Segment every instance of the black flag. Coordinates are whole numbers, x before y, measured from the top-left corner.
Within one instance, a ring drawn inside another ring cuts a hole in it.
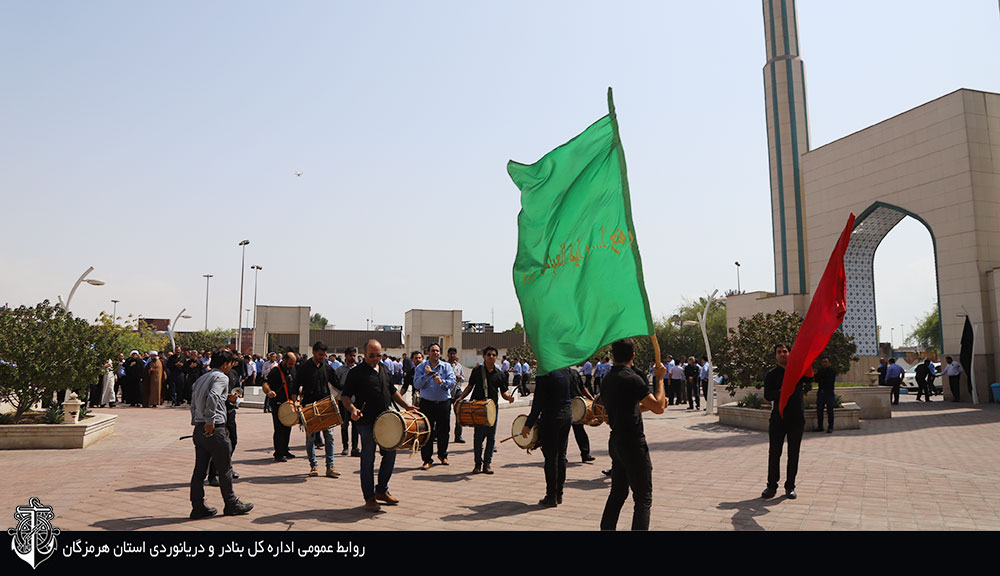
[[[974,335],[973,326],[968,316],[966,316],[961,342],[960,361],[962,367],[966,374],[968,391],[972,394],[972,364],[974,345]]]

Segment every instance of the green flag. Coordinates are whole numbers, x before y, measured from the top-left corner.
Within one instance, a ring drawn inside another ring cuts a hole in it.
[[[509,161],[507,171],[521,192],[521,210],[518,217],[518,248],[513,270],[515,288],[521,307],[525,329],[538,363],[539,375],[584,361],[599,348],[622,338],[653,334],[653,325],[643,280],[641,261],[632,220],[625,162],[610,87],[608,93],[609,113],[579,135],[529,166]]]

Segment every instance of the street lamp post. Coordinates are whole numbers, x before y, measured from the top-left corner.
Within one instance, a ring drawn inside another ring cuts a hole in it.
[[[236,335],[236,340],[237,352],[241,351],[242,328],[243,296],[244,280],[245,258],[245,250],[250,241],[246,239],[239,243],[243,250],[243,253],[241,263],[241,276],[240,291],[238,315],[238,329]]]
[[[83,273],[73,286],[65,302],[62,301],[61,296],[57,296],[59,305],[63,307],[63,309],[68,311],[71,300],[79,286],[85,282],[88,284],[96,286],[101,286],[105,284],[105,282],[100,280],[85,278],[95,269],[92,265]]]
[[[894,347],[894,327],[890,327],[890,345],[893,349]]]
[[[737,270],[737,280],[738,282],[737,293],[741,293],[740,280],[740,264],[737,260],[735,263]]]
[[[208,317],[209,295],[209,286],[210,278],[214,276],[210,274],[206,274],[202,276],[206,278],[206,290],[205,313],[205,330],[208,331]]]
[[[251,268],[255,270],[254,291],[254,303],[253,308],[254,312],[253,317],[253,325],[251,353],[254,353],[256,340],[256,323],[257,301],[257,281],[259,272],[263,268],[258,265],[252,265]]]
[[[169,335],[171,343],[171,354],[176,348],[175,339],[174,337],[176,325],[180,318],[189,319],[193,317],[185,314],[186,308],[180,311],[171,324],[169,331]]]
[[[112,299],[111,301],[113,304],[113,323],[116,322],[117,317],[116,315],[116,311],[117,303],[120,301],[116,299]]]

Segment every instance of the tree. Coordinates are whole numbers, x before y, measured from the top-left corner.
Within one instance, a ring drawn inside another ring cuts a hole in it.
[[[794,341],[803,320],[799,314],[779,311],[773,314],[758,313],[752,317],[740,319],[738,328],[730,333],[716,351],[713,344],[713,357],[719,374],[725,378],[728,390],[732,392],[737,388],[761,386],[765,375],[774,365],[774,345],[781,343],[794,347]],[[845,335],[839,328],[831,338],[823,354],[829,355],[833,366],[840,374],[848,371],[858,349],[851,338]]]
[[[942,349],[940,319],[938,304],[936,302],[934,306],[922,319],[917,318],[917,323],[907,341],[914,342],[919,350],[923,352],[940,352]]]
[[[96,329],[112,337],[110,350],[102,351],[102,356],[106,358],[116,358],[119,353],[123,353],[127,356],[132,349],[144,352],[153,350],[166,351],[169,346],[169,339],[166,335],[156,332],[149,323],[139,321],[130,315],[124,324],[120,324],[107,313],[102,311],[101,317],[97,318],[94,325]]]
[[[310,330],[325,330],[328,323],[328,320],[319,313],[315,313],[310,316]]]
[[[225,347],[229,342],[232,335],[232,329],[218,328],[213,330],[203,330],[195,332],[175,334],[175,339],[176,345],[184,349],[207,350],[216,350]]]
[[[524,328],[520,322],[515,322],[515,324],[509,331],[509,332],[518,333],[524,333]]]
[[[99,377],[108,352],[114,348],[114,332],[94,326],[46,300],[32,307],[22,307],[0,314],[0,398],[14,406],[16,411],[12,420],[15,424],[30,407],[55,391],[67,389],[81,392]]]

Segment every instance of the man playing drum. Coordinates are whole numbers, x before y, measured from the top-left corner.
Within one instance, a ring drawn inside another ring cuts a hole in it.
[[[296,456],[289,451],[289,446],[291,427],[284,425],[279,419],[279,406],[288,401],[297,402],[298,394],[298,386],[294,379],[294,369],[297,358],[293,352],[286,352],[281,363],[269,370],[267,378],[262,387],[265,394],[271,401],[273,408],[271,412],[274,431],[273,436],[274,456],[275,461],[284,462]]]
[[[483,364],[474,368],[470,376],[469,384],[458,398],[457,402],[461,401],[471,393],[473,400],[481,400],[492,399],[494,404],[498,404],[498,398],[500,394],[509,402],[514,402],[514,397],[508,391],[506,374],[496,366],[498,351],[494,346],[487,346],[483,352]],[[472,473],[477,474],[481,473],[493,474],[491,463],[495,442],[496,422],[491,426],[478,426],[474,428],[474,450],[475,466]],[[485,439],[485,453],[482,451]]]
[[[546,495],[538,504],[545,507],[554,507],[561,503],[566,473],[566,455],[569,433],[572,421],[571,402],[571,380],[570,369],[563,368],[538,377],[536,381],[535,397],[531,409],[521,433],[521,437],[528,438],[536,421],[542,447],[546,485]]]
[[[332,396],[330,386],[340,391],[341,385],[334,370],[327,361],[328,348],[322,341],[318,341],[312,346],[313,353],[311,358],[300,365],[297,372],[296,378],[301,394],[301,405],[304,406]],[[321,431],[323,435],[327,477],[336,478],[341,475],[334,467],[334,452],[333,435],[330,428],[326,428]],[[319,475],[312,434],[306,432],[306,450],[310,466],[309,476],[314,477]]]
[[[360,473],[362,490],[366,509],[375,512],[381,510],[377,500],[393,506],[400,501],[389,493],[388,486],[394,468],[395,452],[379,448],[382,457],[378,475],[378,484],[375,486],[374,471],[375,450],[374,423],[379,414],[387,410],[393,402],[409,411],[417,410],[405,401],[392,384],[390,373],[380,361],[382,347],[379,341],[373,339],[366,342],[364,361],[349,371],[341,396],[341,403],[348,409],[352,421],[357,424],[362,444]]]
[[[655,381],[655,395],[650,393],[646,381],[638,372],[633,370],[634,344],[630,338],[612,343],[614,365],[603,380],[601,388],[601,397],[606,409],[611,432],[609,443],[609,449],[612,460],[612,485],[603,513],[600,526],[602,530],[615,530],[622,507],[631,488],[634,505],[632,530],[648,530],[652,499],[651,461],[644,434],[641,411],[650,410],[657,414],[662,414],[666,405],[663,379],[667,371],[665,366],[658,364],[654,367]]]

